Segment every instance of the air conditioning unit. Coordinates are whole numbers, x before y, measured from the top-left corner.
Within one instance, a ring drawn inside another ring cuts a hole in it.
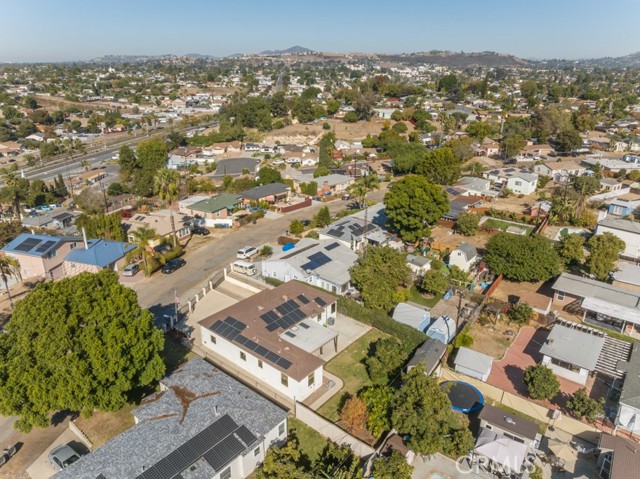
[[[335,319],[334,317],[330,317],[327,319],[327,323],[329,326],[333,326],[335,323]]]

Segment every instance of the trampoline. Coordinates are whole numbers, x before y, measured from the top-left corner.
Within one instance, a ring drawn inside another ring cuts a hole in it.
[[[456,411],[467,413],[478,411],[483,407],[484,402],[484,398],[481,392],[476,388],[470,384],[460,381],[446,381],[441,384],[441,388],[446,391],[449,387],[447,394],[452,405],[451,408]]]

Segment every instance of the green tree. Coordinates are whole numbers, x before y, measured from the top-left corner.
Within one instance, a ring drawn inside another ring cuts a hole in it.
[[[359,177],[351,188],[351,192],[357,199],[358,203],[361,208],[365,208],[367,205],[367,194],[372,191],[379,188],[379,181],[376,175],[367,175]]]
[[[21,233],[25,231],[25,229],[20,221],[12,220],[14,221],[4,221],[0,222],[0,248],[4,247],[8,243],[17,237]]]
[[[146,276],[151,274],[149,259],[153,258],[154,254],[151,245],[151,241],[157,237],[157,233],[154,229],[142,226],[131,233],[133,243],[136,247],[134,254],[142,256]]]
[[[102,193],[92,188],[86,187],[79,194],[75,196],[75,201],[78,207],[86,214],[91,215],[100,214],[105,211],[106,207]]]
[[[301,235],[304,230],[304,225],[301,220],[295,219],[290,222],[289,229],[290,234],[295,235]]]
[[[516,281],[526,281],[530,282],[545,281],[559,274],[561,270],[561,260],[551,242],[542,236],[517,236],[507,233],[498,233],[487,242],[484,260],[494,274],[498,275],[502,274],[505,278]]]
[[[509,321],[521,325],[527,324],[529,320],[533,318],[535,314],[534,310],[526,303],[520,303],[515,305],[510,308],[507,314]]]
[[[435,377],[426,375],[423,367],[419,365],[404,376],[403,385],[397,392],[392,403],[392,426],[401,433],[410,435],[409,448],[419,454],[433,454],[443,450],[447,442],[447,435],[460,428],[460,420],[451,409],[451,404],[446,393],[442,390]]]
[[[151,312],[139,308],[136,292],[120,284],[114,271],[104,270],[97,274],[85,273],[58,281],[38,284],[33,291],[18,303],[6,328],[8,332],[0,337],[0,412],[7,416],[21,416],[14,426],[27,433],[33,426],[47,427],[51,413],[66,409],[90,413],[95,410],[115,411],[123,406],[132,390],[152,384],[163,376],[165,368],[160,352],[165,348],[162,332],[153,325]]]
[[[340,101],[336,99],[332,99],[334,100],[329,100],[327,103],[327,114],[330,115],[335,115],[339,110],[341,106],[342,106]]]
[[[432,183],[443,185],[451,185],[459,179],[461,174],[460,161],[455,155],[452,149],[448,147],[441,147],[426,153],[424,160],[417,164],[416,169],[416,173],[425,177]]]
[[[92,215],[83,214],[77,217],[75,223],[76,227],[80,230],[84,228],[88,237],[93,238],[99,238],[116,241],[126,241],[127,237],[119,213],[113,213],[106,215],[102,214]]]
[[[178,243],[175,226],[175,221],[173,213],[173,203],[179,198],[180,190],[180,176],[177,171],[166,168],[163,168],[158,170],[154,178],[154,193],[163,201],[167,202],[169,207],[172,232],[173,246],[176,247]]]
[[[328,441],[312,468],[315,479],[362,479],[362,470],[359,459],[347,444],[339,445],[331,441]]]
[[[139,167],[137,159],[133,150],[127,145],[123,145],[120,149],[118,159],[120,170],[120,176],[122,180],[126,182],[133,176],[135,172]]]
[[[506,157],[512,157],[518,154],[522,148],[526,145],[526,142],[522,135],[517,134],[513,134],[505,137],[502,141],[502,145],[501,145]]]
[[[581,138],[579,132],[573,128],[569,128],[561,131],[557,134],[555,142],[555,147],[558,152],[568,153],[581,147],[583,143]]]
[[[465,211],[461,213],[456,221],[456,231],[466,236],[473,236],[478,231],[479,227],[479,222],[480,220],[477,214]]]
[[[257,181],[259,185],[269,184],[282,182],[282,177],[279,171],[267,166],[260,168],[259,173],[259,178]]]
[[[467,126],[465,130],[470,137],[480,142],[486,138],[496,134],[496,130],[492,124],[485,122],[481,121],[477,121]]]
[[[406,354],[401,344],[394,338],[380,338],[372,345],[372,354],[365,359],[365,363],[370,379],[376,384],[387,384],[399,371],[406,359]]]
[[[318,167],[322,166],[326,168],[331,168],[333,165],[333,153],[335,149],[334,144],[336,140],[335,134],[332,132],[326,132],[321,138],[318,145],[319,151],[319,160]]]
[[[390,416],[390,406],[393,399],[394,391],[392,388],[386,385],[373,385],[362,390],[357,394],[364,402],[367,406],[367,428],[373,437],[377,438],[385,431],[389,431],[391,427]]]
[[[449,202],[446,192],[440,187],[431,183],[425,178],[421,176],[409,176],[395,183],[386,194],[384,199],[389,226],[400,235],[403,240],[414,242],[429,234],[430,230],[428,226],[433,224],[445,213],[449,210]]]
[[[585,257],[584,246],[585,248],[585,238],[579,234],[574,233],[563,235],[557,246],[558,253],[565,264],[568,265],[574,263],[579,263],[583,261]]]
[[[577,419],[585,419],[590,423],[594,423],[597,417],[603,414],[604,410],[603,411],[604,398],[602,397],[598,400],[590,398],[585,388],[578,389],[567,402],[567,408]]]
[[[133,189],[136,194],[147,197],[153,194],[154,188],[154,179],[158,170],[166,167],[167,153],[166,143],[161,138],[152,138],[140,142],[136,149],[137,165],[133,178]]]
[[[313,223],[315,227],[323,228],[331,224],[331,215],[328,207],[324,205],[313,218]]]
[[[288,116],[288,108],[284,92],[277,92],[272,96],[270,104],[270,111],[272,116],[277,118],[280,117],[284,117]]]
[[[437,269],[429,269],[424,275],[419,287],[422,290],[433,295],[444,294],[449,288],[449,278],[445,271]]]
[[[308,479],[309,475],[300,465],[302,454],[299,449],[299,442],[297,438],[291,437],[284,446],[280,447],[276,446],[268,449],[262,466],[256,470],[254,474],[256,479],[280,479],[284,478],[291,479]]]
[[[20,265],[19,260],[13,257],[4,255],[0,257],[0,276],[5,286],[10,304],[11,311],[14,309],[14,305],[13,300],[10,289],[8,284],[9,278],[13,278],[19,281],[22,279],[20,271]]]
[[[524,373],[524,381],[527,387],[529,395],[532,399],[539,400],[545,400],[553,398],[560,391],[560,384],[552,370],[548,367],[542,364],[527,367]]]
[[[408,463],[405,457],[400,452],[393,450],[390,455],[386,457],[384,456],[376,458],[373,467],[373,474],[376,479],[411,479],[414,467]]]
[[[586,262],[587,269],[592,274],[600,281],[607,281],[610,274],[614,269],[620,253],[624,251],[626,246],[625,242],[610,232],[606,232],[600,235],[595,235],[590,238],[588,242],[588,246],[590,252]]]
[[[574,211],[572,216],[579,219],[587,207],[588,198],[599,191],[601,187],[600,184],[600,180],[594,175],[584,175],[573,178],[571,183],[572,189],[575,194],[573,195],[574,201]]]
[[[350,271],[353,284],[359,289],[364,303],[367,307],[389,311],[395,304],[395,294],[400,287],[408,284],[410,277],[410,270],[406,262],[406,254],[387,246],[374,246],[367,248],[366,253],[360,257],[352,267]]]

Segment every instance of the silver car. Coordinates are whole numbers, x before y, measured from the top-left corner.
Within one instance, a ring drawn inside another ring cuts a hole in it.
[[[62,470],[78,460],[79,460],[82,454],[75,450],[68,444],[63,444],[52,449],[49,453],[49,461],[54,468],[58,470]]]

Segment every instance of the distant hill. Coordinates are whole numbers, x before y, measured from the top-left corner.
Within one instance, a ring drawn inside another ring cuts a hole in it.
[[[311,53],[314,51],[307,48],[300,46],[296,45],[285,50],[266,50],[259,53],[261,55],[273,55],[294,54],[307,53]]]
[[[220,58],[215,56],[206,54],[191,53],[187,53],[182,56],[186,57],[200,59],[210,59],[214,60]]]
[[[594,66],[606,68],[636,68],[640,67],[640,52],[636,52],[625,56],[617,57],[606,57],[590,59],[568,60],[557,59],[542,61],[542,63],[550,67],[585,66]]]
[[[384,55],[378,55],[379,59],[394,62],[398,62],[412,64],[423,63],[454,68],[481,67],[531,67],[530,62],[512,55],[496,53],[497,52],[460,53],[445,51],[431,51],[429,52],[420,52],[408,54]]]

